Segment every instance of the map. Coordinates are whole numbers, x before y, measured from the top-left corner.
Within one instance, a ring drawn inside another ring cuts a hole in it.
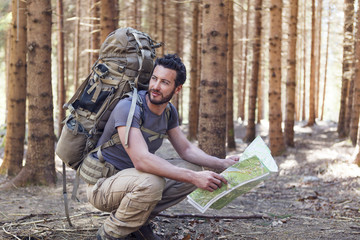
[[[226,169],[221,174],[228,181],[227,185],[223,184],[222,187],[212,192],[201,189],[197,189],[188,196],[188,201],[203,214],[209,207],[213,209],[221,209],[239,196],[247,192],[258,185],[260,183],[273,172],[277,172],[278,168],[275,161],[271,155],[270,149],[266,145],[262,138],[258,136],[245,150],[240,157],[239,162]]]

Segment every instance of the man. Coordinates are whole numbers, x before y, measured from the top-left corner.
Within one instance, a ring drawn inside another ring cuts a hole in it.
[[[221,175],[211,171],[203,171],[201,166],[209,167],[215,169],[223,170],[238,161],[237,157],[222,159],[210,156],[189,142],[179,128],[177,111],[169,102],[174,95],[179,93],[186,79],[186,68],[179,57],[170,54],[156,60],[153,74],[150,80],[148,91],[139,91],[139,98],[141,103],[136,106],[134,117],[129,134],[128,147],[124,147],[126,131],[126,123],[131,103],[131,98],[122,99],[114,109],[105,127],[104,132],[99,141],[99,145],[109,140],[114,133],[118,133],[122,144],[107,148],[102,151],[103,158],[108,163],[112,164],[119,172],[108,178],[102,178],[94,185],[88,187],[88,198],[90,203],[100,210],[112,212],[109,217],[97,232],[97,239],[123,239],[130,234],[139,239],[161,239],[152,232],[149,222],[158,213],[181,201],[190,193],[198,187],[212,192],[227,182]],[[182,159],[174,160],[166,160],[154,155],[155,151],[160,147],[166,133],[174,148]],[[155,139],[153,133],[158,133]]]

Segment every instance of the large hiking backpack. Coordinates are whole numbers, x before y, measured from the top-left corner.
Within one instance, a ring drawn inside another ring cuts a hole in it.
[[[73,96],[63,107],[71,112],[65,120],[63,129],[56,147],[56,153],[63,162],[63,190],[65,210],[66,216],[70,226],[72,226],[69,215],[68,208],[66,185],[66,177],[65,164],[69,167],[77,171],[72,197],[73,200],[77,199],[76,194],[79,183],[79,173],[84,160],[89,153],[96,150],[96,145],[101,135],[112,110],[113,110],[119,100],[130,94],[134,95],[131,106],[126,128],[126,146],[131,123],[138,98],[136,91],[146,89],[153,70],[154,60],[156,56],[154,49],[161,46],[161,44],[157,44],[146,34],[129,27],[127,28],[120,28],[109,34],[100,49],[99,58],[93,65],[92,71],[86,79],[77,90]],[[111,140],[103,145],[109,146],[115,143]],[[105,163],[95,163],[101,166],[94,166],[100,169]],[[97,175],[90,176],[95,180]],[[121,141],[117,138],[117,142]]]
[[[87,154],[94,149],[102,133],[109,116],[111,112],[121,98],[125,97],[130,91],[133,95],[133,99],[127,126],[127,135],[129,131],[136,103],[138,90],[147,89],[149,79],[152,73],[155,55],[155,48],[161,46],[158,44],[154,44],[153,40],[146,34],[129,27],[118,29],[108,35],[101,47],[98,60],[93,66],[92,71],[73,96],[63,107],[71,112],[65,120],[64,126],[56,148],[56,153],[63,162],[71,168],[77,170]]]

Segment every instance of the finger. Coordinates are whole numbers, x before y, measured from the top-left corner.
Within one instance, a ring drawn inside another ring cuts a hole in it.
[[[211,183],[210,186],[211,189],[216,190],[219,188],[217,184],[213,183]]]
[[[226,179],[222,176],[218,174],[214,176],[216,179],[220,180],[220,184],[222,181],[225,185],[226,184],[228,183]]]

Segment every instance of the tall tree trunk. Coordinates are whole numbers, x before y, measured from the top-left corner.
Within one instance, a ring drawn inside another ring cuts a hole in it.
[[[240,19],[239,34],[239,39],[241,40],[239,43],[239,59],[238,72],[237,91],[238,100],[237,103],[237,118],[241,118],[242,104],[243,101],[242,96],[242,88],[243,76],[244,56],[243,52],[244,46],[244,33],[245,25],[246,25],[243,20],[244,20],[244,9],[242,6],[239,11],[239,15],[238,18]]]
[[[103,43],[106,38],[112,31],[116,30],[117,26],[118,26],[117,21],[118,23],[118,12],[117,7],[116,0],[101,0],[100,15],[100,36],[101,41],[99,42]]]
[[[199,120],[199,146],[207,153],[222,158],[226,156],[225,142],[226,122],[223,120],[226,119],[226,85],[227,31],[227,26],[226,9],[225,1],[221,0],[203,0],[203,18],[202,41],[202,54],[201,77],[200,119]]]
[[[25,123],[26,101],[26,32],[26,2],[20,1],[12,0],[12,27],[10,31],[10,40],[9,71],[7,91],[7,117],[6,121],[7,125],[5,144],[4,160],[0,168],[0,174],[7,174],[10,176],[14,176],[19,173],[22,167],[22,163],[24,154]]]
[[[351,77],[351,70],[353,61],[351,57],[353,53],[352,47],[353,49],[353,24],[354,0],[345,0],[344,13],[345,18],[344,25],[344,29],[343,52],[343,57],[342,80],[341,95],[340,106],[339,117],[337,130],[339,137],[345,137],[346,135],[345,122],[347,102],[349,81]]]
[[[252,74],[249,91],[248,117],[248,123],[246,131],[245,141],[250,142],[254,140],[256,136],[256,127],[255,123],[256,115],[256,108],[258,88],[258,84],[260,71],[261,55],[261,33],[262,25],[261,27],[262,11],[262,0],[256,0],[255,3],[255,34],[253,44],[253,57],[252,70]]]
[[[308,121],[307,126],[313,126],[315,123],[315,81],[316,73],[315,60],[316,62],[315,55],[315,44],[316,38],[315,40],[316,34],[316,27],[315,20],[316,22],[315,16],[316,12],[315,11],[315,0],[312,0],[312,15],[311,44],[311,52],[310,77],[310,81],[309,102],[309,117]]]
[[[239,102],[240,106],[239,111],[239,115],[242,121],[246,120],[245,119],[245,103],[247,84],[247,78],[248,58],[248,44],[249,35],[250,15],[250,0],[248,0],[247,3],[246,23],[245,32],[244,57],[243,55],[244,63],[244,69],[242,81],[242,91],[241,101]]]
[[[281,124],[282,124],[281,96],[281,53],[282,31],[282,0],[271,0],[270,13],[270,17],[269,56],[270,61],[269,68],[270,72],[269,73],[270,78],[269,91],[269,139],[270,149],[273,155],[276,156],[280,155],[284,150],[284,141]]]
[[[329,49],[329,44],[330,30],[330,26],[331,10],[329,7],[328,14],[328,27],[327,32],[326,49],[325,61],[324,72],[324,80],[323,93],[322,98],[323,96],[322,103],[321,115],[320,119],[323,120],[324,116],[325,97],[326,95],[327,77],[328,67]]]
[[[27,88],[28,104],[28,150],[26,156],[26,165],[12,181],[12,182],[3,186],[4,189],[16,186],[24,186],[28,184],[55,185],[56,180],[54,154],[54,129],[51,78],[51,21],[52,13],[50,0],[27,0],[27,23],[28,29],[27,33],[28,45],[28,55],[27,78],[32,80],[28,84]]]
[[[198,55],[199,23],[199,2],[194,0],[193,5],[192,26],[191,57],[191,62],[190,67],[191,65],[190,76],[190,96],[189,119],[189,130],[188,137],[191,141],[197,139],[197,132],[199,112],[198,91],[198,86],[197,82],[198,76]]]
[[[322,10],[323,0],[318,0],[318,10],[317,8],[318,16],[318,36],[316,42],[317,42],[316,46],[317,50],[317,62],[316,67],[317,65],[316,72],[316,96],[315,115],[317,119],[319,112],[319,108],[320,88],[320,83],[321,63],[321,48],[322,42],[321,44],[322,34]]]
[[[359,6],[360,8],[360,2],[358,2],[358,9],[356,15],[357,22],[356,23],[356,28],[355,49],[355,64],[354,71],[355,69],[354,86],[353,103],[351,112],[352,112],[351,118],[350,131],[350,138],[352,142],[352,143],[355,147],[357,141],[358,127],[359,122],[360,106],[360,59],[360,11]]]
[[[307,47],[306,34],[307,30],[306,32],[306,0],[304,0],[304,11],[303,30],[303,36],[305,36],[304,40],[304,44],[303,55],[304,53],[303,62],[303,73],[304,71],[303,78],[303,83],[302,102],[302,119],[303,121],[306,120],[306,62],[306,51]]]
[[[63,15],[63,1],[61,0],[57,0],[57,9],[58,31],[58,42],[57,46],[58,64],[58,105],[59,112],[58,119],[58,135],[59,137],[63,126],[62,122],[65,117],[65,111],[63,108],[64,102],[65,104],[66,94],[65,89],[64,68],[64,36]]]
[[[285,141],[288,146],[294,146],[294,134],[295,110],[295,106],[296,84],[296,57],[297,35],[298,8],[298,0],[291,0],[290,3],[291,8],[289,28],[288,51],[288,62],[287,60],[288,66],[287,76],[286,91],[286,107],[285,128]]]
[[[80,10],[81,0],[77,0],[76,5],[76,12],[75,21],[74,28],[75,26],[74,37],[74,57],[73,55],[74,63],[74,91],[76,91],[79,85],[79,63],[80,59],[79,55],[80,35]]]
[[[233,1],[227,1],[228,9],[228,39],[227,62],[227,93],[226,97],[227,101],[226,106],[227,117],[226,115],[227,125],[227,146],[230,151],[236,149],[235,138],[234,124],[233,103],[234,102],[233,98],[233,86],[234,70],[233,72],[234,64],[234,53],[233,55],[234,49],[234,10]]]
[[[91,31],[91,55],[90,59],[91,65],[96,62],[99,56],[100,42],[100,31],[99,27],[100,23],[100,0],[91,0],[92,4],[91,9],[92,22]]]

